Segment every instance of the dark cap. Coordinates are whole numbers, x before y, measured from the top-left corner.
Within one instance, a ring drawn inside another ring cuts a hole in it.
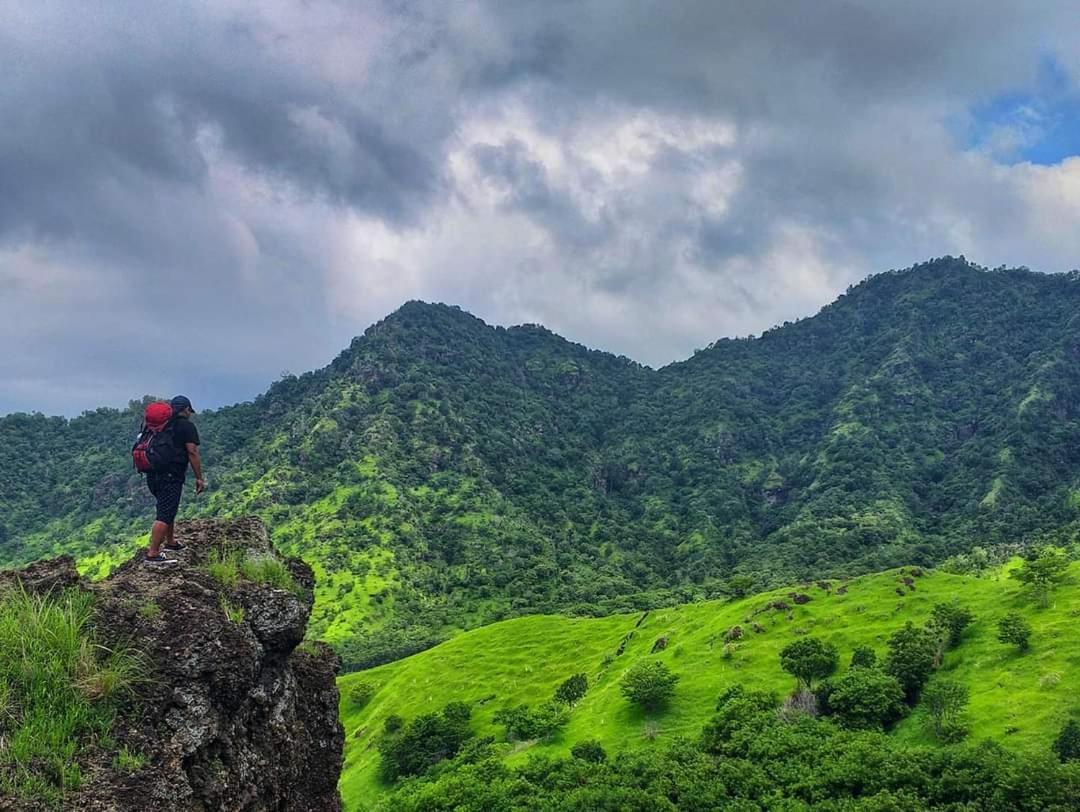
[[[177,395],[171,399],[170,403],[175,410],[179,411],[185,408],[191,409],[194,414],[195,411],[189,398],[183,395]]]

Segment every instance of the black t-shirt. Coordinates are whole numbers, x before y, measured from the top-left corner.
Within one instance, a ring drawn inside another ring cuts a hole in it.
[[[175,417],[172,433],[173,440],[177,453],[177,459],[182,461],[177,463],[174,469],[167,473],[180,478],[185,478],[188,465],[186,443],[192,443],[199,446],[200,440],[196,426],[185,417]]]

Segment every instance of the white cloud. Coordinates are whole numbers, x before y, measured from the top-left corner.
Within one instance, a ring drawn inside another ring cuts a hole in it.
[[[802,15],[780,0],[653,4],[469,2],[441,4],[275,0],[255,6],[238,0],[171,5],[148,17],[135,4],[94,7],[46,1],[22,6],[0,22],[0,118],[0,339],[15,350],[0,357],[0,407],[67,411],[126,400],[158,387],[184,389],[208,404],[254,395],[284,367],[298,371],[324,364],[349,338],[411,297],[456,303],[495,323],[542,322],[569,338],[659,365],[723,336],[753,333],[814,311],[866,274],[948,253],[1053,271],[1080,265],[1080,163],[1074,158],[1052,167],[1013,162],[1042,124],[1025,113],[974,150],[957,141],[955,123],[1000,94],[1032,88],[1043,60],[1054,57],[1075,86],[1078,42],[1068,4],[915,1],[904,5],[824,0]],[[138,303],[173,284],[184,338],[153,371],[132,373],[152,323]]]

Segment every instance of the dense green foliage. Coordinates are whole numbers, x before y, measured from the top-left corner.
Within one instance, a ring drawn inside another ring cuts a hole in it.
[[[83,749],[101,742],[108,733],[116,701],[131,693],[142,676],[141,660],[129,650],[106,650],[97,643],[90,625],[94,600],[90,594],[72,591],[59,596],[39,597],[14,589],[0,592],[0,797],[29,799],[49,808],[58,804],[64,794],[78,789],[83,779],[78,758]]]
[[[812,689],[814,680],[828,677],[836,668],[839,658],[839,653],[836,647],[830,643],[811,637],[794,640],[780,651],[780,662],[784,670],[793,676],[808,689]]]
[[[560,810],[806,810],[993,810],[1074,810],[1080,786],[1080,769],[1045,756],[1018,756],[989,741],[973,747],[908,747],[878,732],[852,732],[804,715],[788,718],[778,716],[769,698],[745,693],[724,702],[697,740],[677,740],[663,748],[621,753],[609,761],[592,745],[568,759],[533,758],[516,769],[504,764],[495,745],[475,747],[451,764],[397,788],[378,808],[388,810]]]
[[[954,681],[939,679],[930,684],[923,693],[921,700],[932,721],[934,732],[940,738],[947,741],[959,740],[967,733],[966,729],[959,720],[969,700],[970,692],[967,686]]]
[[[998,622],[998,639],[1002,642],[1016,645],[1019,650],[1026,651],[1030,645],[1031,626],[1020,614],[1014,612],[1004,616]]]
[[[1061,732],[1054,742],[1053,749],[1061,761],[1080,760],[1080,724],[1074,719],[1070,719],[1063,728]]]
[[[655,661],[641,661],[627,671],[620,684],[620,689],[626,699],[647,711],[657,710],[667,702],[674,692],[679,676],[671,671],[665,663]]]
[[[468,724],[470,712],[469,706],[459,702],[450,703],[439,713],[425,714],[392,731],[386,731],[379,743],[379,751],[381,758],[381,775],[389,782],[402,776],[417,775],[436,763],[455,756],[463,744],[471,735]]]
[[[525,705],[504,709],[495,714],[494,721],[506,728],[506,740],[533,740],[549,737],[565,726],[569,718],[569,706],[557,700],[549,700],[532,709]]]
[[[909,701],[914,701],[929,678],[934,667],[938,649],[934,635],[929,629],[914,626],[909,620],[905,627],[899,630],[888,639],[888,652],[884,665],[885,671],[897,679]]]
[[[850,668],[871,668],[877,665],[877,655],[874,649],[869,646],[858,646],[852,653]]]
[[[822,711],[835,716],[841,725],[854,729],[881,729],[889,726],[902,717],[906,711],[904,704],[904,691],[896,678],[875,667],[853,664],[849,670],[835,679],[826,681],[818,690],[818,697]]]
[[[577,673],[567,678],[556,690],[555,695],[555,700],[568,704],[572,704],[583,698],[588,689],[588,679],[586,674],[582,673]]]
[[[530,612],[600,613],[668,605],[781,583],[953,559],[961,566],[975,541],[991,554],[1015,544],[1072,544],[1080,524],[1080,275],[979,269],[961,260],[948,259],[871,277],[814,316],[749,339],[723,339],[681,362],[656,371],[564,341],[541,327],[492,328],[455,308],[411,302],[369,330],[323,370],[281,379],[254,401],[197,415],[211,488],[204,499],[187,498],[184,515],[258,513],[267,521],[279,546],[314,565],[319,583],[312,633],[335,643],[349,667],[367,666],[419,651],[464,628]],[[101,409],[72,420],[20,414],[0,418],[0,562],[16,563],[64,549],[81,555],[83,569],[98,573],[112,561],[111,544],[128,543],[149,525],[149,499],[127,460],[142,404],[123,410]]]

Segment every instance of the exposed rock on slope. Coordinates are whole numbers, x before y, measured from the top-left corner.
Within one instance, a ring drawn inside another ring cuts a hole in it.
[[[98,593],[95,626],[105,645],[131,644],[145,652],[150,677],[143,694],[115,721],[111,735],[120,745],[146,756],[146,765],[128,777],[111,768],[114,752],[98,752],[83,773],[90,778],[76,796],[70,796],[64,808],[90,811],[289,810],[323,812],[341,809],[337,788],[344,738],[338,718],[337,659],[323,644],[301,644],[312,603],[313,574],[308,566],[295,558],[284,561],[297,587],[295,592],[240,578],[231,588],[210,575],[207,566],[212,551],[240,551],[252,557],[276,557],[261,521],[249,518],[231,521],[196,521],[177,525],[177,540],[188,546],[175,555],[184,563],[163,571],[146,567],[137,556],[102,583],[78,585]],[[23,580],[29,588],[71,583],[70,559],[36,564]]]

